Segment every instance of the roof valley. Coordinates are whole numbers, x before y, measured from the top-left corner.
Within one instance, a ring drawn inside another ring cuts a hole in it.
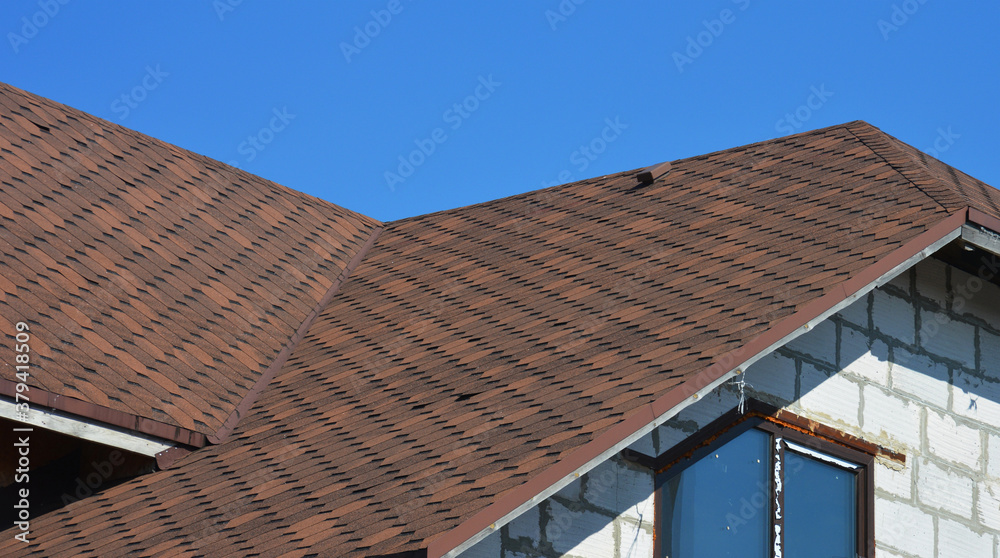
[[[373,247],[384,227],[376,226],[365,242],[355,253],[328,290],[302,322],[294,334],[285,345],[224,422],[214,434],[207,436],[208,441],[215,444],[223,443],[228,439],[243,417],[251,410],[262,393],[284,366],[288,359],[305,336],[312,325],[330,303],[354,270],[362,263],[369,250]]]

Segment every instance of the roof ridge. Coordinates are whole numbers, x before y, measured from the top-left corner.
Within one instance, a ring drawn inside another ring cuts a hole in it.
[[[927,165],[898,144],[905,145],[912,149],[916,149],[876,127],[863,121],[855,121],[844,127],[865,146],[918,190],[947,211],[953,211],[969,205],[967,197],[947,187],[932,187],[941,182]],[[898,156],[893,158],[892,153]]]
[[[252,179],[261,180],[281,191],[285,194],[299,198],[307,198],[312,202],[323,206],[324,210],[343,211],[367,221],[376,226],[382,224],[379,220],[318,197],[255,174],[200,153],[89,113],[53,99],[48,98],[0,81],[0,95],[9,96],[17,95],[32,101],[28,103],[21,103],[17,106],[25,111],[20,114],[37,126],[41,126],[47,116],[37,114],[36,109],[54,112],[49,116],[58,118],[59,113],[68,114],[86,125],[96,137],[108,138],[108,132],[143,140],[151,146],[176,155],[189,156],[207,169],[211,169],[223,176],[231,174],[238,176],[245,181]]]
[[[907,154],[915,163],[923,168],[941,185],[947,193],[958,197],[962,202],[963,206],[975,207],[986,212],[1000,212],[1000,191],[981,180],[970,175],[935,157],[908,144],[889,134],[883,132],[889,142],[894,148]],[[939,133],[946,133],[939,128]]]
[[[502,197],[452,208],[443,209],[429,213],[406,217],[382,223],[389,225],[418,220],[451,212],[464,211],[474,208],[514,201],[529,196],[536,195],[542,192],[551,192],[570,187],[577,187],[582,184],[598,181],[605,182],[638,174],[650,166],[668,162],[676,167],[686,162],[701,159],[706,159],[732,152],[747,151],[758,146],[770,144],[779,140],[786,140],[814,135],[821,135],[833,130],[844,128],[859,124],[872,126],[866,122],[859,120],[804,131],[789,135],[765,139],[746,144],[729,147],[702,154],[698,154],[680,158],[659,160],[646,165],[623,171],[589,177],[517,193]]]

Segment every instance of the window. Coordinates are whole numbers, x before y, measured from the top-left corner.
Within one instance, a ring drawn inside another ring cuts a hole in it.
[[[780,411],[781,421],[772,414],[753,411],[733,423],[734,417],[724,417],[681,446],[655,460],[657,501],[656,556],[664,558],[697,558],[704,557],[775,558],[783,557],[848,558],[873,556],[873,453],[862,441],[824,429],[825,437],[810,433],[819,425]]]

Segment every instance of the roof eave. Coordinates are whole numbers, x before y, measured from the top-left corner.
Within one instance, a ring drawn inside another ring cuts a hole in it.
[[[32,386],[31,391],[32,406],[39,406],[83,418],[98,424],[108,425],[155,438],[200,448],[206,445],[206,437],[202,433],[102,406],[75,398],[52,393]],[[17,391],[16,383],[8,379],[0,378],[0,394],[15,399]]]
[[[81,439],[99,443],[142,455],[153,457],[176,447],[176,443],[99,423],[76,416],[40,407],[33,408],[26,414],[19,410],[16,400],[0,396],[0,418],[4,418],[26,427],[38,427]]]

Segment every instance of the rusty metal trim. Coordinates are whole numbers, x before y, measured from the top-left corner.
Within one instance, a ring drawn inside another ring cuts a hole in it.
[[[816,437],[841,446],[873,456],[885,458],[902,464],[906,463],[906,454],[866,441],[860,438],[807,418],[802,417],[782,409],[769,410],[767,405],[758,402],[756,411],[763,419],[798,431],[807,435]]]

